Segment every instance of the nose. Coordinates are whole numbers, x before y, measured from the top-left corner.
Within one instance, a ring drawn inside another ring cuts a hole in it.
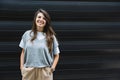
[[[43,18],[40,18],[40,20],[43,20]]]

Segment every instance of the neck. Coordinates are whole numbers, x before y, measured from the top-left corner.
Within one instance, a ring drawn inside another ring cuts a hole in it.
[[[37,31],[39,32],[43,32],[43,28],[38,28]]]

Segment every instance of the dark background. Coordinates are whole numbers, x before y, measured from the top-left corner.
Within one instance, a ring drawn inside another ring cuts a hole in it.
[[[31,29],[34,13],[38,10],[36,9],[42,8],[48,11],[48,12],[52,18],[52,23],[55,30],[56,31],[60,46],[61,53],[60,56],[60,60],[56,70],[54,73],[54,80],[120,80],[120,2],[117,1],[119,0],[60,0],[7,0],[1,0],[0,3],[0,80],[21,80],[21,74],[19,68],[19,58],[21,51],[21,50],[18,46],[21,39],[23,33],[27,30]]]

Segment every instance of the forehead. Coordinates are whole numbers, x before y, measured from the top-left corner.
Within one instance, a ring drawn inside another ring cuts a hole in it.
[[[43,13],[39,12],[37,15],[37,16],[41,16],[44,17]]]

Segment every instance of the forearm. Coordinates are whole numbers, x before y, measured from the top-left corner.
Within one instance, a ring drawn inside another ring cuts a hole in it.
[[[20,69],[22,69],[24,62],[24,50],[23,48],[20,56]]]
[[[50,67],[54,69],[55,69],[58,63],[59,59],[59,54],[55,55],[54,54],[54,58],[53,65]]]

